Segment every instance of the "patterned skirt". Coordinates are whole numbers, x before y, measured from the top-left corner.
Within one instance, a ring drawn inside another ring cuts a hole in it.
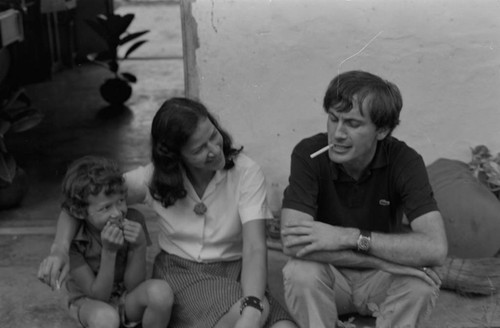
[[[212,328],[229,310],[237,301],[243,297],[240,282],[240,276],[242,265],[242,260],[211,263],[201,263],[190,261],[174,255],[161,251],[155,258],[153,270],[153,278],[166,280],[174,292],[174,305],[170,322],[168,328]],[[270,327],[275,323],[282,320],[294,321],[285,309],[266,290],[266,296],[270,304],[270,312],[264,328]]]

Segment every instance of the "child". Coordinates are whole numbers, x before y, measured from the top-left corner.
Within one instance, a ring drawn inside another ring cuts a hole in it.
[[[165,328],[169,322],[174,293],[164,280],[146,280],[146,260],[147,232],[138,220],[127,215],[126,194],[126,187],[121,173],[112,162],[104,158],[86,156],[74,162],[69,168],[63,181],[63,209],[83,222],[70,247],[70,276],[66,284],[69,296],[68,301],[70,314],[84,327],[108,327],[119,328],[120,324],[126,327],[134,327],[141,322],[143,328],[157,327]]]

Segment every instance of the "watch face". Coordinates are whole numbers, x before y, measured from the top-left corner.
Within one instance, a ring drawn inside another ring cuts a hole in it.
[[[370,245],[370,240],[367,238],[366,237],[362,237],[359,241],[359,242],[358,246],[360,250],[367,251],[369,249]]]

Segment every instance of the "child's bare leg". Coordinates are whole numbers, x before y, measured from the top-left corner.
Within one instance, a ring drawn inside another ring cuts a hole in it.
[[[142,283],[131,292],[127,294],[125,301],[125,313],[128,320],[133,322],[142,321],[143,328],[163,328],[167,327],[169,321],[174,299],[173,291],[165,280],[151,279]]]
[[[120,320],[118,312],[115,308],[108,304],[104,302],[96,300],[87,299],[87,300],[83,302],[76,314],[80,322],[84,327],[93,328],[119,328],[120,324]]]

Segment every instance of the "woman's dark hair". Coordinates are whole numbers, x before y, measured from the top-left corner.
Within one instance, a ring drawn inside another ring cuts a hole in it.
[[[223,142],[223,151],[225,158],[225,164],[224,169],[231,169],[234,165],[234,159],[241,151],[243,147],[237,149],[232,147],[232,140],[229,134],[224,130],[213,116],[204,105],[197,101],[185,98],[171,98],[163,103],[153,119],[151,133],[152,161],[154,165],[154,169],[152,178],[149,187],[152,197],[159,202],[165,207],[172,205],[178,199],[184,198],[187,193],[183,183],[182,172],[183,161],[181,155],[181,149],[195,131],[200,121],[208,118],[222,136]]]
[[[372,121],[378,129],[388,129],[390,134],[400,122],[399,117],[403,104],[402,97],[399,88],[394,84],[368,72],[360,71],[350,71],[340,74],[331,81],[327,89],[323,102],[323,108],[327,112],[332,108],[340,112],[349,112],[353,107],[353,102],[357,101],[362,116],[365,110],[369,110],[370,117]],[[367,99],[367,109],[363,108],[364,100]]]
[[[62,191],[63,197],[62,208],[76,218],[85,219],[88,215],[88,209],[89,203],[88,198],[90,195],[97,196],[104,190],[105,195],[120,194],[125,194],[127,190],[122,174],[115,162],[106,158],[94,156],[86,156],[76,160],[69,166],[62,183]]]

